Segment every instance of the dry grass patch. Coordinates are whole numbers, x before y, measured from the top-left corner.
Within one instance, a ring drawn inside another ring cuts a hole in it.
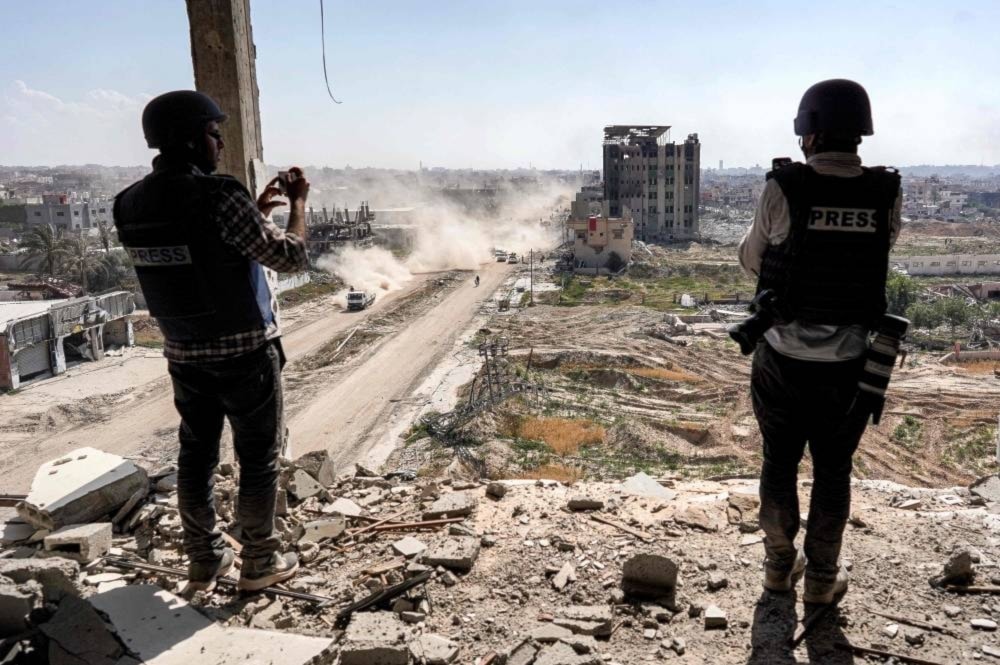
[[[542,441],[557,455],[577,454],[581,446],[604,443],[606,433],[604,427],[592,421],[575,419],[525,417],[516,422],[514,436],[524,439]]]
[[[526,479],[539,479],[554,480],[569,484],[581,480],[584,476],[583,470],[577,467],[561,464],[545,464],[534,469],[524,471],[514,476],[515,477]]]
[[[979,361],[961,362],[956,366],[966,373],[982,375],[992,375],[1000,366],[1000,362],[993,360],[977,360]]]
[[[648,378],[680,382],[699,383],[705,381],[702,377],[679,370],[667,368],[657,368],[636,367],[625,370],[631,374]]]

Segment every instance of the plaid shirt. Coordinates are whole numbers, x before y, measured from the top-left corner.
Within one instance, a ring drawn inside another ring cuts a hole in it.
[[[287,233],[265,218],[243,188],[232,186],[224,191],[212,217],[224,241],[234,247],[248,259],[278,272],[294,272],[308,269],[309,263],[305,241],[295,234]],[[281,335],[272,293],[272,308],[275,312],[274,321],[267,326],[217,338],[190,342],[164,341],[164,355],[169,361],[181,363],[200,363],[226,359],[253,351]]]

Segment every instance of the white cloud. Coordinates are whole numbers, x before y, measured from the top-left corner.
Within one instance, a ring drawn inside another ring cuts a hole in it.
[[[140,122],[141,110],[151,96],[143,94],[131,96],[118,91],[105,89],[90,90],[79,99],[67,100],[50,92],[33,88],[23,81],[15,79],[4,89],[0,98],[0,158],[4,164],[74,164],[91,163],[114,164],[139,164],[149,160],[150,154],[143,141]]]

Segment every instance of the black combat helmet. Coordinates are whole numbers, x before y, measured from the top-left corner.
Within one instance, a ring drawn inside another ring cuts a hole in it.
[[[154,98],[146,106],[142,115],[142,127],[149,148],[159,148],[190,139],[203,129],[206,123],[213,121],[223,121],[227,117],[212,98],[201,92],[186,90],[165,93]]]
[[[873,136],[873,129],[870,102],[866,91],[859,83],[845,79],[831,79],[814,84],[805,93],[800,102],[797,116],[794,121],[795,135],[802,136],[820,133],[853,136]]]

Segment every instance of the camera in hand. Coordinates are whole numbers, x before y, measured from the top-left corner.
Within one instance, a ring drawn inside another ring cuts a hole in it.
[[[778,299],[773,289],[764,289],[757,294],[751,302],[749,308],[751,316],[741,322],[730,325],[726,330],[731,338],[739,344],[742,355],[751,355],[766,331],[781,320],[778,310]]]
[[[288,184],[291,178],[289,171],[279,171],[278,176],[277,182],[276,184],[282,196],[288,196]]]

